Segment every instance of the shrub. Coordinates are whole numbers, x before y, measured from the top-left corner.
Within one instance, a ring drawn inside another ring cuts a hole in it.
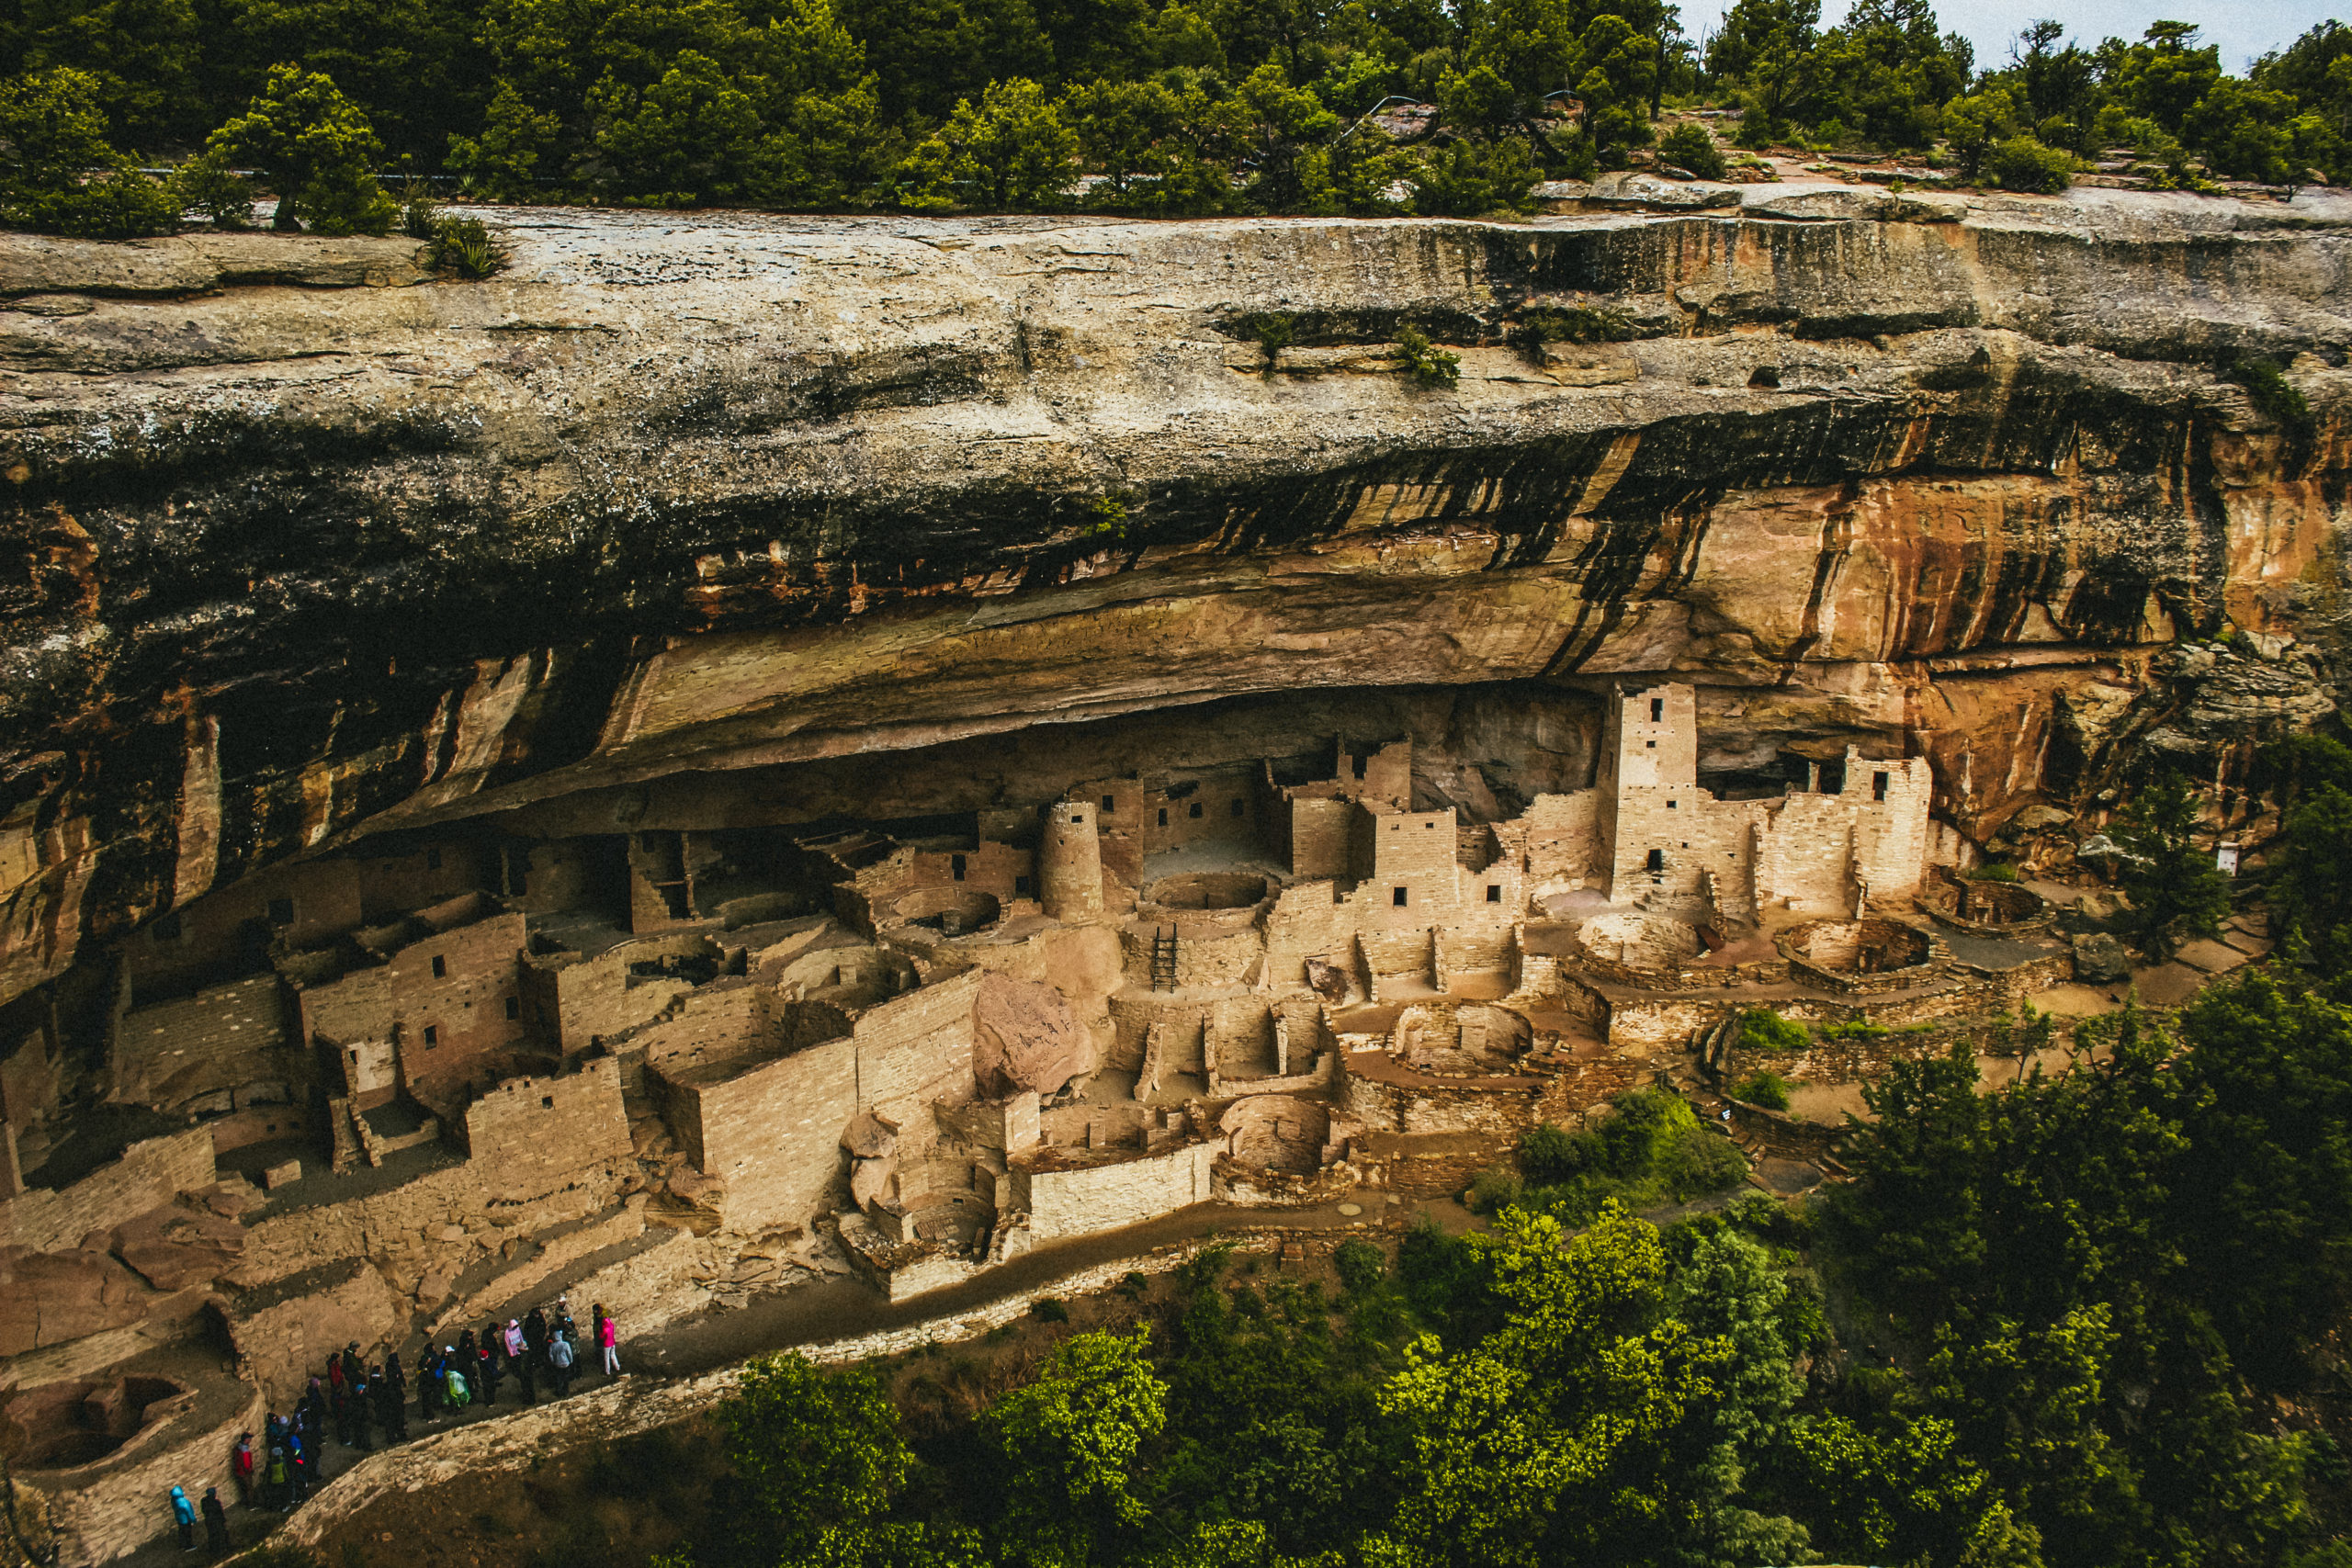
[[[1790,1084],[1778,1074],[1768,1070],[1757,1073],[1736,1083],[1730,1091],[1734,1099],[1775,1111],[1787,1111],[1790,1101]]]
[[[1665,163],[1679,167],[1703,178],[1719,179],[1726,172],[1725,161],[1712,131],[1697,121],[1686,120],[1676,126],[1658,144],[1657,152]]]
[[[481,220],[472,218],[435,219],[430,265],[473,280],[490,276],[506,265],[505,253],[498,246]]]
[[[1459,355],[1433,347],[1424,333],[1408,326],[1398,335],[1398,358],[1417,385],[1426,388],[1453,388],[1459,381]]]
[[[1032,1313],[1039,1321],[1048,1323],[1066,1323],[1069,1321],[1069,1314],[1067,1306],[1060,1299],[1050,1297],[1042,1297],[1033,1303]]]
[[[1548,1185],[1568,1180],[1589,1169],[1595,1162],[1599,1140],[1593,1134],[1572,1134],[1550,1122],[1544,1122],[1523,1134],[1517,1147],[1521,1168],[1530,1179]]]
[[[365,111],[340,91],[330,76],[280,64],[270,70],[263,92],[252,99],[247,111],[213,131],[205,152],[226,163],[256,164],[266,170],[280,200],[274,228],[291,231],[304,221],[316,232],[328,235],[386,234],[401,211],[372,171],[382,147]]]
[[[254,193],[250,181],[235,172],[226,159],[208,152],[181,164],[172,178],[174,196],[183,209],[200,212],[220,230],[251,229]]]
[[[2015,865],[2005,863],[1984,863],[1972,869],[1968,874],[1969,879],[1976,881],[2004,883],[2016,883],[2019,878]]]
[[[2004,139],[1991,148],[1985,159],[1985,172],[2002,189],[2052,195],[2068,188],[2075,163],[2071,153],[2049,147],[2031,136],[2019,134]]]
[[[2256,410],[2290,432],[2306,434],[2314,425],[2309,404],[2302,393],[2286,379],[2276,364],[2267,359],[2252,358],[2241,361],[2228,376],[2244,389]]]
[[[1488,1213],[1520,1202],[1525,1192],[1524,1184],[1517,1174],[1498,1167],[1490,1167],[1475,1173],[1462,1201],[1473,1213]]]
[[[63,67],[0,83],[0,140],[7,149],[0,160],[0,208],[11,224],[78,238],[119,239],[167,232],[176,226],[180,207],[168,191],[138,170],[106,141],[106,118],[99,107],[100,85],[96,76]],[[90,178],[90,170],[107,171]]]
[[[1412,190],[1412,208],[1419,216],[1476,217],[1499,211],[1532,211],[1532,189],[1539,175],[1525,141],[1512,136],[1490,143],[1458,140],[1430,150],[1407,176]]]
[[[1745,1010],[1740,1017],[1740,1041],[1743,1045],[1769,1052],[1782,1053],[1803,1050],[1811,1043],[1804,1027],[1785,1019],[1772,1010],[1753,1008]]]
[[[1350,1296],[1361,1296],[1374,1290],[1387,1277],[1387,1260],[1380,1247],[1359,1237],[1342,1242],[1333,1254],[1333,1262],[1344,1290]]]
[[[1261,313],[1250,315],[1242,324],[1260,345],[1269,371],[1274,368],[1281,352],[1291,344],[1295,338],[1295,325],[1294,318],[1286,313]]]

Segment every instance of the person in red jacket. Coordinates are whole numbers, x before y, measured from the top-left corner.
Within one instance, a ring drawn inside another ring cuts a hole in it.
[[[252,1507],[254,1504],[254,1488],[255,1471],[255,1461],[252,1447],[253,1433],[247,1431],[241,1433],[232,1450],[232,1476],[240,1494],[242,1506]]]

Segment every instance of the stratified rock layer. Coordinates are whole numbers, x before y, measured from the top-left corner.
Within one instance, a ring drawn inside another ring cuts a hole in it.
[[[991,778],[929,766],[900,780],[939,810],[1060,788],[1021,731],[1208,704],[1373,698],[1478,731],[1483,690],[1564,693],[1624,673],[1671,671],[1702,685],[1702,766],[1727,773],[1853,740],[1934,759],[1951,820],[1987,840],[2027,806],[2092,800],[2140,736],[2211,758],[2331,702],[2352,204],[2307,197],[2290,207],[2085,191],[2064,202],[1753,189],[1739,210],[1537,222],[899,223],[504,213],[512,268],[490,282],[423,281],[405,243],[187,239],[116,247],[0,240],[6,469],[23,561],[0,665],[0,996],[54,976],[85,947],[255,866],[379,829],[471,814],[609,831],[726,795],[732,820],[803,821],[875,794],[890,756],[949,743],[1019,762]],[[2312,418],[2258,410],[2226,372],[2256,353],[2288,365]],[[1385,347],[1410,321],[1460,356],[1458,388],[1418,386]],[[2230,673],[2160,649],[2246,632]],[[1524,330],[1547,307],[1604,343],[1539,344]],[[1268,365],[1249,318],[1291,314],[1296,345]],[[1564,719],[1545,754],[1589,758]],[[1494,779],[1437,783],[1468,806]]]

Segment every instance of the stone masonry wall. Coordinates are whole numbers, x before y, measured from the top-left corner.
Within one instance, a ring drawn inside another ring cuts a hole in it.
[[[555,1077],[514,1078],[496,1086],[467,1108],[464,1122],[466,1145],[475,1157],[468,1168],[488,1162],[479,1177],[486,1198],[493,1203],[517,1203],[556,1189],[591,1179],[584,1174],[600,1165],[616,1167],[634,1160],[616,1058],[604,1057],[584,1061],[577,1071]]]
[[[1161,1154],[1077,1168],[1027,1168],[1016,1163],[1012,1171],[1012,1207],[1028,1211],[1033,1237],[1041,1242],[1137,1224],[1211,1198],[1211,1168],[1218,1145],[1193,1141]]]
[[[292,1066],[288,1057],[287,1016],[278,976],[266,973],[201,989],[197,994],[128,1011],[116,1025],[113,1058],[115,1098],[152,1104],[166,1110],[193,1109],[198,1101],[261,1079],[284,1080]]]
[[[676,1092],[691,1105],[692,1135],[684,1139],[699,1169],[726,1182],[725,1219],[729,1230],[750,1234],[790,1224],[807,1224],[827,1202],[842,1164],[840,1138],[859,1110],[859,1044],[845,1038],[820,1044],[716,1082],[681,1086]]]
[[[119,1158],[62,1190],[33,1189],[0,1203],[0,1243],[40,1253],[72,1247],[92,1231],[109,1230],[169,1202],[177,1192],[205,1188],[215,1180],[215,1152],[210,1130],[198,1126],[134,1144]]]
[[[893,998],[860,1014],[854,1025],[858,1109],[872,1110],[900,1124],[910,1122],[933,1100],[961,1103],[974,1094],[972,1057],[976,1036],[975,1006],[983,971],[974,969]]]

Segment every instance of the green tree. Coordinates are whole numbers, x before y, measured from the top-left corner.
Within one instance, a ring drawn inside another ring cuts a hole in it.
[[[1647,109],[1657,78],[1657,39],[1639,33],[1620,16],[1603,15],[1592,19],[1577,42],[1573,87],[1584,105],[1582,130],[1599,164],[1603,168],[1623,167],[1626,150],[1648,143],[1652,133]]]
[[[243,113],[213,131],[206,151],[224,160],[260,166],[279,197],[274,227],[291,231],[304,221],[322,234],[387,233],[398,215],[398,205],[378,181],[374,164],[382,149],[366,115],[323,74],[284,64],[272,70],[264,89]]]
[[[1059,1347],[1036,1380],[1000,1399],[982,1417],[986,1439],[1001,1461],[1007,1522],[1015,1534],[1035,1543],[1063,1542],[1082,1551],[1088,1542],[1114,1538],[1142,1522],[1147,1511],[1136,1495],[1138,1454],[1165,1427],[1168,1388],[1148,1359],[1149,1330],[1140,1326],[1131,1335],[1097,1332],[1076,1336]]]
[[[1725,172],[1725,161],[1713,133],[1702,124],[1694,120],[1686,120],[1678,124],[1659,143],[1658,153],[1663,161],[1705,179],[1720,179]]]
[[[2132,113],[2149,118],[2170,133],[2179,134],[2188,115],[2222,78],[2218,47],[2194,48],[2199,28],[2175,20],[2152,23],[2138,44],[2110,44],[2107,72],[2111,92]]]
[[[2116,820],[2113,836],[2125,853],[2118,881],[2132,903],[2125,928],[2143,952],[2158,963],[2168,960],[2183,937],[2214,937],[2229,912],[2229,883],[2217,867],[2211,851],[2200,849],[2195,840],[2199,808],[2197,799],[2177,776],[2165,775],[2141,791]]]
[[[0,83],[0,141],[6,144],[6,163],[0,164],[0,209],[10,224],[83,238],[119,239],[170,231],[175,225],[179,209],[169,194],[107,143],[98,81],[85,73],[62,67]]]
[[[1960,97],[1944,106],[1941,131],[1963,177],[1973,180],[1979,176],[1993,148],[2014,132],[2015,103],[2006,88],[1993,87]]]
[[[2314,973],[2333,982],[2352,976],[2352,879],[2344,873],[2352,863],[2352,794],[2329,782],[2310,792],[2288,817],[2282,847],[2273,856],[2272,908],[2283,925],[2300,933]]]
[[[1742,88],[1747,106],[1736,143],[1758,148],[1783,134],[1789,122],[1809,113],[1821,79],[1815,51],[1819,40],[1820,0],[1736,0],[1710,40],[1706,58],[1707,74],[1719,83]]]
[[[205,128],[198,88],[204,49],[204,26],[193,0],[19,0],[16,22],[17,69],[34,74],[62,68],[74,69],[89,81],[96,103],[105,118],[104,133],[147,151],[199,135]]]
[[[912,1455],[898,1434],[896,1413],[879,1382],[865,1370],[822,1371],[796,1352],[758,1359],[741,1368],[736,1391],[716,1412],[727,1439],[728,1455],[748,1506],[745,1527],[764,1547],[787,1553],[813,1551],[829,1531],[837,1532],[831,1551],[844,1550],[884,1513],[912,1464]]]
[[[902,175],[922,206],[937,209],[956,205],[1015,210],[1034,209],[1057,202],[1074,177],[1080,141],[1037,82],[1020,78],[989,85],[978,107],[968,100],[959,102],[945,126],[914,150]]]

